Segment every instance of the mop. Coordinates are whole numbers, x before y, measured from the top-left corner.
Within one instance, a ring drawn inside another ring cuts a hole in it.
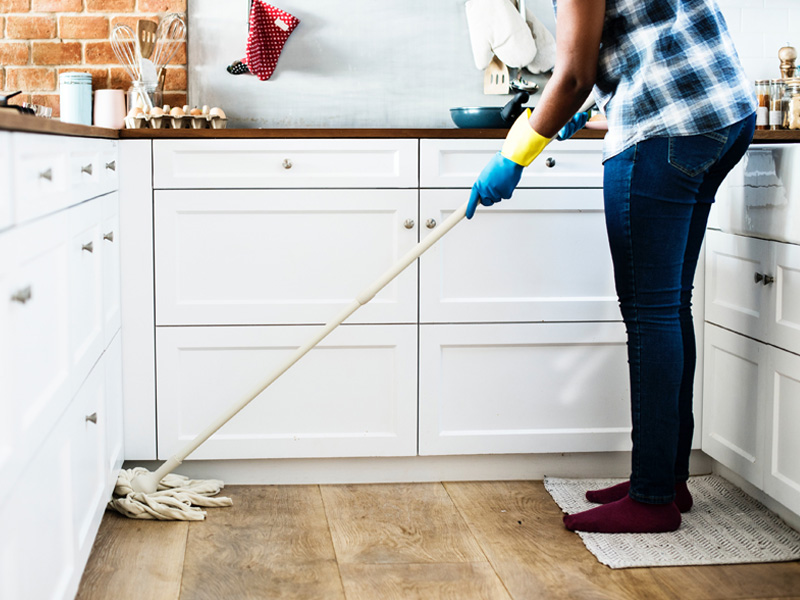
[[[232,505],[230,498],[215,497],[225,485],[219,480],[193,480],[171,473],[194,451],[290,368],[358,309],[369,301],[388,284],[466,216],[468,201],[458,209],[427,237],[408,252],[371,285],[364,290],[335,317],[303,345],[298,348],[282,363],[254,390],[222,413],[192,440],[166,461],[153,473],[141,467],[121,471],[109,506],[127,517],[138,519],[176,520],[203,520],[207,514],[202,508]]]

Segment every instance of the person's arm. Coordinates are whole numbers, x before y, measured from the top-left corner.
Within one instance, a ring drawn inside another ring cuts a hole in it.
[[[531,116],[529,123],[534,130],[546,138],[553,138],[580,108],[590,93],[595,82],[599,52],[605,13],[605,0],[559,0],[556,27],[556,61],[552,77],[543,90],[541,98]]]
[[[469,220],[474,215],[478,202],[488,207],[504,198],[510,198],[521,177],[523,167],[529,165],[582,106],[594,85],[605,13],[605,0],[559,0],[556,36],[556,61],[553,75],[544,90],[541,99],[532,113],[528,110],[512,125],[501,150],[491,160],[483,170],[473,186],[466,215]]]

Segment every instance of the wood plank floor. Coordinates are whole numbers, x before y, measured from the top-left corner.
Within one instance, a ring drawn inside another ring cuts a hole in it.
[[[198,523],[133,521],[108,511],[105,515],[77,596],[78,600],[220,600],[259,599],[368,600],[389,599],[506,600],[565,599],[664,600],[800,599],[800,562],[718,566],[612,570],[598,563],[575,534],[563,529],[562,514],[540,481],[488,482],[305,486],[227,486],[224,492],[233,498],[234,507],[210,509],[207,520]]]

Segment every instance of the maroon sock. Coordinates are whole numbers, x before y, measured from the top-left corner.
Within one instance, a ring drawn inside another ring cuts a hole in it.
[[[626,495],[622,499],[582,512],[565,516],[563,520],[567,529],[575,531],[606,533],[655,533],[673,531],[677,530],[681,523],[681,515],[675,503],[663,504],[647,504],[638,502]]]
[[[627,496],[630,488],[630,481],[626,481],[604,489],[586,491],[586,499],[592,503],[605,504],[619,500]],[[691,508],[693,504],[693,500],[691,494],[685,481],[675,483],[675,504],[682,513],[688,512]]]

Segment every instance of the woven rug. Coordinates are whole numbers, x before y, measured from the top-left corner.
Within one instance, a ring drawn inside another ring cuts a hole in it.
[[[587,548],[601,563],[613,568],[704,565],[791,561],[800,559],[800,534],[789,526],[762,504],[719,476],[711,475],[691,478],[688,483],[694,502],[692,509],[683,515],[681,528],[675,532],[655,534],[611,534],[578,532]],[[575,479],[545,478],[544,485],[560,508],[569,515],[598,506],[585,500],[585,490],[604,488],[624,480],[617,479]]]

